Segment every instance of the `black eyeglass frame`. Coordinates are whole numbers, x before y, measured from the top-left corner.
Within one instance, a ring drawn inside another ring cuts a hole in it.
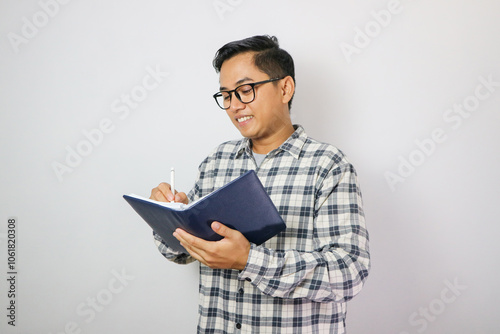
[[[236,87],[235,89],[227,91],[220,91],[214,94],[213,97],[215,99],[216,103],[221,109],[226,110],[230,108],[232,100],[232,92],[237,97],[240,102],[244,104],[248,104],[254,101],[256,96],[255,91],[255,86],[258,85],[276,81],[284,79],[287,76],[280,78],[275,78],[267,80],[251,83],[245,83]],[[244,102],[242,101],[240,96],[237,92],[238,89],[243,86],[250,86],[252,89],[253,96],[252,100],[248,102]],[[219,104],[218,97],[222,97],[222,92],[230,94],[229,95],[230,100],[229,107],[225,108]]]

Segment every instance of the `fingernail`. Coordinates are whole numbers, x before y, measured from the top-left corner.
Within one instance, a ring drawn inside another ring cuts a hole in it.
[[[215,221],[212,225],[212,227],[214,230],[218,230],[220,228],[220,224],[216,222]]]

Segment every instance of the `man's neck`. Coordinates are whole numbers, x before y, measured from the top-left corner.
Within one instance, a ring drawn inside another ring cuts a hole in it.
[[[252,143],[252,149],[254,153],[261,154],[266,154],[275,149],[279,147],[296,131],[291,123],[290,126],[285,127],[278,132],[274,134],[270,137],[263,139],[251,139]]]

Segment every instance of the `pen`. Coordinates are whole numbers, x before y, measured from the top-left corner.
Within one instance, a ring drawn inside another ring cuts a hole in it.
[[[175,170],[173,166],[171,169],[171,190],[174,196],[174,200],[171,201],[171,203],[175,202]]]

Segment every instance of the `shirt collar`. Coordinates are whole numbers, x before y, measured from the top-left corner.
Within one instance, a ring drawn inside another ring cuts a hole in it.
[[[274,155],[281,151],[285,151],[290,153],[294,158],[298,159],[305,143],[307,139],[307,135],[304,129],[301,125],[294,125],[295,131],[279,148],[274,150],[269,153],[270,155]],[[253,154],[252,149],[251,140],[248,138],[243,138],[240,143],[239,147],[237,148],[237,152],[236,157],[238,157],[245,152],[250,156]]]

